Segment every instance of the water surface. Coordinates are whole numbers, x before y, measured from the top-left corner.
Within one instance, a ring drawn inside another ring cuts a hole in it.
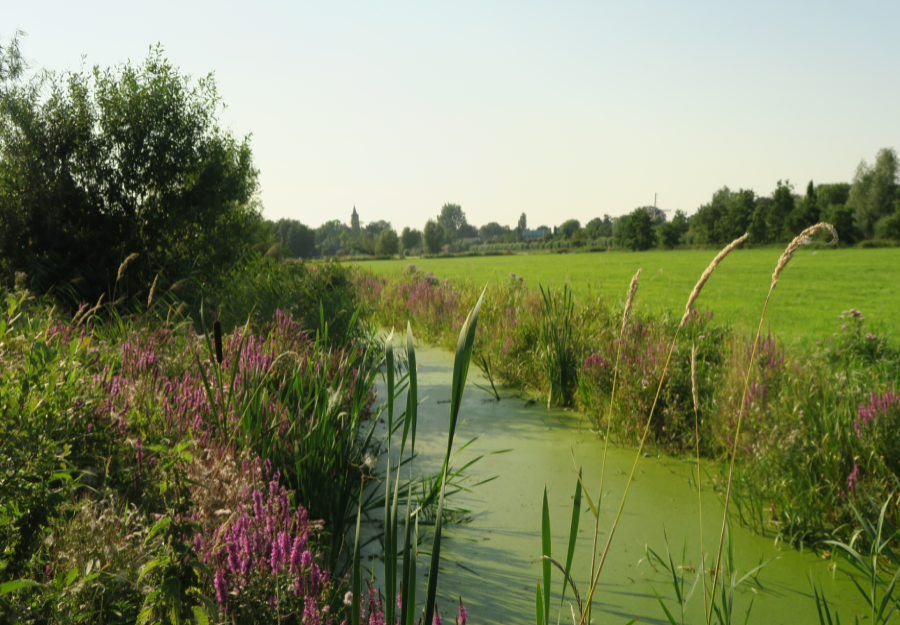
[[[444,524],[438,609],[453,622],[457,597],[462,596],[472,623],[534,623],[534,592],[540,575],[542,489],[547,488],[553,538],[553,558],[565,562],[576,476],[573,455],[596,502],[604,445],[590,429],[591,423],[572,412],[553,410],[501,390],[501,402],[472,384],[488,384],[472,366],[462,406],[454,448],[477,436],[477,440],[456,460],[460,463],[485,454],[469,471],[472,482],[495,476],[493,481],[453,497],[452,505],[470,510],[462,523]],[[697,500],[691,463],[668,456],[641,457],[626,505],[598,585],[593,614],[594,623],[623,623],[638,615],[641,622],[667,623],[653,590],[660,594],[678,619],[680,614],[670,580],[664,570],[656,570],[646,561],[646,545],[665,557],[666,535],[677,566],[687,540],[685,564],[695,570],[700,560]],[[735,526],[732,533],[736,567],[740,575],[771,558],[778,557],[736,590],[736,615],[741,623],[752,600],[751,623],[786,624],[818,622],[808,577],[811,573],[848,623],[854,614],[864,615],[862,599],[844,572],[850,567],[841,561],[833,572],[833,562],[807,550],[803,553]],[[435,348],[418,348],[419,410],[416,471],[436,471],[446,450],[453,355]],[[600,521],[600,545],[604,545],[636,453],[632,449],[610,446]],[[583,598],[587,593],[594,519],[584,500],[572,574]],[[705,475],[703,482],[704,543],[714,559],[721,523],[722,504]],[[699,583],[686,608],[686,623],[705,622],[702,591]],[[419,556],[418,605],[423,604],[429,557]],[[552,619],[556,621],[562,575],[554,569]],[[569,606],[565,603],[558,622],[572,622]],[[396,405],[397,415],[405,408],[405,392]],[[378,385],[379,400],[387,396],[383,385]],[[381,575],[381,565],[376,562],[376,578]]]

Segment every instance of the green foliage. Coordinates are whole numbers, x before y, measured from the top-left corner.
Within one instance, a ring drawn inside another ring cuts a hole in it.
[[[298,221],[290,219],[281,219],[276,222],[266,222],[271,230],[276,241],[280,242],[286,255],[295,258],[309,259],[318,255],[316,244],[316,232]]]
[[[619,219],[615,231],[615,240],[618,247],[631,249],[638,251],[650,249],[656,245],[657,239],[651,216],[644,208],[638,208],[631,213]]]
[[[445,203],[442,208],[437,218],[437,223],[442,227],[449,238],[455,238],[461,227],[467,223],[465,214],[459,205],[451,203]]]
[[[660,245],[663,247],[672,248],[681,243],[684,236],[688,232],[690,225],[686,215],[683,211],[677,210],[671,221],[665,222],[658,227],[658,234]]]
[[[401,250],[411,250],[422,245],[422,233],[415,229],[411,229],[405,226],[401,233],[400,238]]]
[[[123,281],[116,285],[118,296],[145,294],[157,272],[180,277],[193,273],[212,279],[250,247],[260,217],[255,196],[258,184],[248,138],[238,139],[217,124],[220,100],[212,74],[194,82],[167,61],[160,47],[153,49],[142,64],[55,73],[43,72],[24,83],[21,79],[7,83],[0,99],[0,271],[6,280],[16,271],[27,272],[32,289],[43,293],[52,287],[94,302],[102,293],[110,297],[121,261],[130,254],[138,254]]]
[[[890,148],[884,148],[877,153],[874,166],[869,166],[865,160],[861,161],[855,173],[847,204],[855,213],[856,223],[866,237],[874,236],[876,223],[882,218],[894,213],[894,202],[898,197],[898,172],[900,172],[900,161],[895,150]]]
[[[558,229],[559,233],[567,239],[570,239],[581,227],[580,222],[575,219],[569,219],[561,224]]]
[[[444,230],[436,221],[429,219],[425,225],[423,233],[424,242],[429,253],[436,254],[440,252],[444,242]]]
[[[375,247],[375,253],[379,255],[396,255],[399,250],[399,239],[396,232],[392,229],[389,228],[382,231],[378,237]]]

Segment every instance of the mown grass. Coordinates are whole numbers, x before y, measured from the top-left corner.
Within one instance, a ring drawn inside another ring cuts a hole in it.
[[[396,277],[409,263],[442,279],[469,281],[475,285],[498,284],[507,281],[511,272],[524,278],[526,286],[537,291],[539,284],[559,288],[566,280],[579,298],[599,295],[614,302],[623,301],[631,276],[642,267],[641,296],[635,306],[642,312],[681,311],[685,297],[713,254],[709,250],[691,251],[614,252],[587,254],[546,254],[372,261],[360,263],[361,268],[380,276]],[[851,308],[862,311],[876,332],[900,333],[900,318],[894,312],[900,308],[900,292],[891,286],[900,282],[900,248],[875,249],[807,249],[799,251],[784,275],[791,278],[779,285],[779,296],[767,312],[766,327],[783,340],[809,340],[833,334],[836,316]],[[730,262],[719,268],[715,280],[708,285],[697,303],[699,311],[709,306],[718,321],[749,333],[757,320],[769,286],[771,273],[783,249],[736,250]]]

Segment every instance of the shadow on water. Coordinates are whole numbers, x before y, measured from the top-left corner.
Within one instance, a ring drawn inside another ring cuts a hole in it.
[[[464,522],[445,524],[438,598],[440,612],[452,621],[461,595],[473,623],[525,624],[534,622],[534,593],[540,573],[540,538],[542,491],[547,486],[550,509],[554,557],[564,562],[577,472],[572,460],[573,452],[595,501],[604,447],[590,428],[590,423],[573,413],[547,408],[507,393],[499,403],[471,383],[483,381],[474,366],[470,371],[454,448],[477,436],[457,462],[465,462],[482,454],[483,458],[469,469],[472,483],[497,475],[495,480],[452,497],[453,506],[470,510]],[[686,566],[693,572],[699,564],[697,498],[688,462],[663,456],[641,459],[617,534],[598,587],[593,614],[593,623],[621,623],[639,615],[640,622],[665,623],[665,618],[653,592],[657,590],[674,614],[678,613],[670,576],[647,563],[646,546],[665,554],[664,530],[677,565],[687,540]],[[741,622],[752,599],[751,623],[799,623],[817,620],[807,574],[811,572],[844,613],[862,613],[862,603],[846,575],[828,570],[833,561],[786,547],[737,527],[732,530],[736,566],[740,575],[772,557],[779,557],[737,589],[735,615]],[[415,472],[439,470],[446,446],[453,355],[437,349],[417,347],[420,405]],[[634,458],[634,450],[610,446],[598,542],[602,548]],[[587,594],[594,517],[584,502],[572,574],[583,597]],[[718,497],[704,481],[705,551],[715,551],[722,510]],[[686,608],[686,622],[704,622],[701,581]],[[420,554],[418,570],[421,607],[427,575],[426,555]],[[554,571],[552,610],[560,607],[561,575]],[[571,623],[570,607],[563,603],[558,622]],[[394,407],[398,412],[404,410],[405,392]],[[376,579],[381,575],[381,563],[375,562]],[[378,386],[379,398],[385,398],[384,386]]]

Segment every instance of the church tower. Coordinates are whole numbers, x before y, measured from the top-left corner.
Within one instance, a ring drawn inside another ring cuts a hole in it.
[[[356,210],[354,204],[353,211],[351,217],[351,236],[358,236],[360,232],[360,226],[359,217]]]

